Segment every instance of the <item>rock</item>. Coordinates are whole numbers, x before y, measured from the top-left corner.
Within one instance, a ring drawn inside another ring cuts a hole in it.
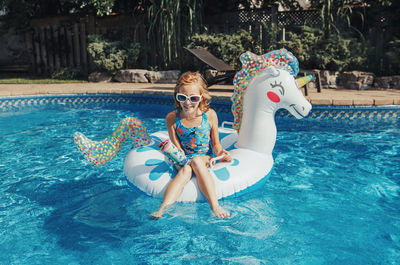
[[[206,69],[203,75],[204,79],[209,81],[218,76],[221,76],[226,74],[226,72],[222,71],[219,72],[219,71],[211,69]],[[223,81],[219,81],[218,84],[231,85],[232,85],[233,81],[233,77],[231,78],[227,78],[227,79]]]
[[[374,87],[377,88],[390,88],[391,86],[391,80],[392,80],[391,76],[386,76],[382,77],[376,77],[374,83]]]
[[[392,87],[395,89],[400,89],[400,75],[394,75],[396,76],[392,76]]]
[[[176,83],[180,75],[180,71],[178,70],[171,70],[167,71],[147,71],[147,73],[145,75],[150,82],[153,83]]]
[[[216,70],[210,69],[208,69],[204,71],[204,77],[207,81],[208,80],[215,77],[218,73],[218,71]]]
[[[146,76],[146,75],[148,71],[147,70],[139,69],[128,69],[126,70],[119,70],[115,76],[114,75],[114,80],[119,81],[117,82],[137,83],[149,83],[149,79]]]
[[[88,81],[91,82],[110,82],[112,79],[112,77],[109,73],[105,72],[92,72],[88,77]]]
[[[388,76],[376,77],[374,81],[374,87],[377,88],[389,88],[400,89],[400,75],[396,75],[394,76]]]
[[[375,77],[376,76],[372,73],[368,72],[354,71],[351,71],[347,72],[343,72],[339,77],[340,84],[345,88],[350,89],[362,90],[373,89],[372,85],[373,85]]]
[[[326,70],[321,70],[320,72],[321,86],[325,88],[337,88],[339,75],[339,72]]]

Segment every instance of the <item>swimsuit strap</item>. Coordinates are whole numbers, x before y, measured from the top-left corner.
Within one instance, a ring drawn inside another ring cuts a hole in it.
[[[202,119],[201,128],[207,128],[207,126],[210,127],[207,116],[208,115],[204,112],[202,112]]]
[[[181,119],[178,114],[180,113],[179,109],[177,109],[176,112],[176,118],[175,122],[176,124],[176,128],[179,128],[183,126],[183,127],[188,128],[196,128],[200,126],[189,127],[184,126],[182,123]],[[202,121],[200,127],[203,129],[208,127],[207,126],[211,127],[210,126],[208,122],[207,114],[204,112],[202,112]]]
[[[176,124],[176,128],[178,128],[182,127],[182,123],[180,118],[178,114],[180,113],[179,109],[177,109],[176,112],[176,122],[175,120]]]

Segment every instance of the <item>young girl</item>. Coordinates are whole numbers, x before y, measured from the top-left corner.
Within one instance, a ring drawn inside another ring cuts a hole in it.
[[[187,72],[180,77],[177,83],[174,93],[176,110],[169,113],[166,117],[166,123],[170,139],[174,145],[185,153],[190,162],[178,171],[177,175],[171,180],[166,189],[162,203],[157,211],[150,215],[154,218],[161,218],[166,209],[178,199],[182,192],[185,186],[195,173],[198,185],[201,191],[208,201],[213,212],[218,218],[230,217],[229,213],[219,205],[216,195],[214,180],[208,170],[212,152],[217,156],[225,155],[222,161],[232,161],[231,155],[225,150],[223,150],[219,140],[218,127],[218,119],[215,111],[210,108],[208,102],[212,98],[209,94],[203,77],[198,72]],[[210,145],[210,138],[212,147]]]

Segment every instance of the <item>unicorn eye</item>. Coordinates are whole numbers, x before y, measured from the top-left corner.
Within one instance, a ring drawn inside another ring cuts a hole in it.
[[[278,88],[280,93],[282,94],[280,95],[284,95],[285,90],[283,86],[282,87],[282,82],[281,82],[278,84],[276,80],[275,83],[270,83],[271,87],[273,88],[277,87]]]

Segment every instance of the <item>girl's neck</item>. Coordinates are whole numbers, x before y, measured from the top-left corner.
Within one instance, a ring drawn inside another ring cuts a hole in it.
[[[196,118],[200,115],[201,115],[201,112],[198,108],[197,110],[191,113],[183,112],[185,111],[181,110],[179,111],[181,119],[182,118],[184,118],[188,120],[192,120]]]

